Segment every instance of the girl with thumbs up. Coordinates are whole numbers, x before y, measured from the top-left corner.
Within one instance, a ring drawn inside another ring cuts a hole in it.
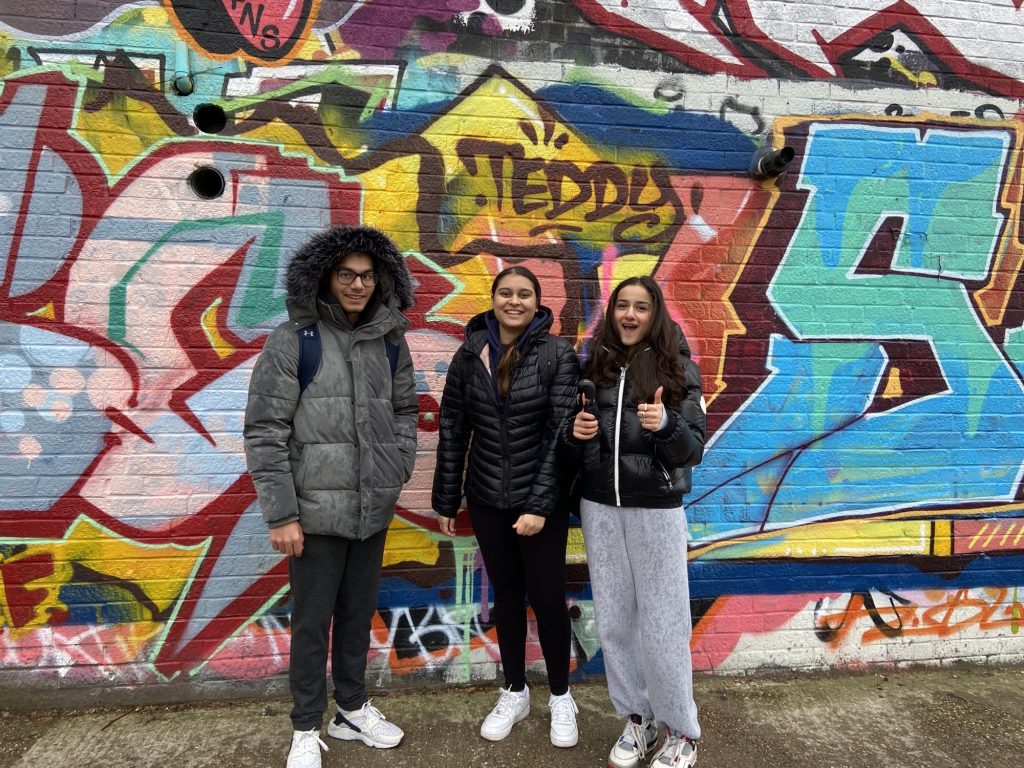
[[[691,468],[702,460],[705,438],[705,419],[700,372],[679,327],[670,318],[660,288],[650,276],[627,278],[613,290],[603,319],[590,342],[582,375],[596,383],[596,414],[588,407],[568,420],[562,442],[565,455],[581,469],[581,517],[600,639],[612,705],[627,724],[608,757],[611,768],[634,768],[659,741],[659,723],[665,726],[666,738],[650,764],[655,768],[693,766],[700,729],[692,690],[691,629],[687,567],[687,528],[682,498],[691,488]],[[600,440],[601,463],[583,462],[584,445],[591,440]]]

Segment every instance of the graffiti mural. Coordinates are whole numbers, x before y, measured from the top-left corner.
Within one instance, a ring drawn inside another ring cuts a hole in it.
[[[381,601],[373,626],[370,672],[378,685],[423,678],[451,684],[496,679],[498,656],[486,575],[470,528],[440,537],[429,505],[440,394],[465,321],[488,306],[491,278],[510,263],[526,264],[542,279],[558,333],[577,343],[592,329],[614,284],[631,274],[653,274],[702,367],[709,422],[708,450],[688,501],[696,667],[709,672],[1024,659],[1020,590],[1024,564],[1024,224],[1021,220],[1024,17],[1020,2],[873,2],[841,7],[728,0],[717,3],[449,0],[412,4],[332,0],[114,0],[35,16],[0,16],[0,685],[161,685],[174,678],[207,682],[278,677],[287,668],[290,611],[286,562],[270,548],[241,450],[242,417],[250,372],[267,334],[285,318],[283,272],[295,247],[326,225],[368,223],[392,234],[417,282],[409,336],[421,405],[417,466],[388,537]],[[568,554],[575,676],[602,674],[582,536],[573,528]],[[758,160],[785,146],[787,160],[766,174]],[[531,633],[527,661],[541,670],[540,645]]]

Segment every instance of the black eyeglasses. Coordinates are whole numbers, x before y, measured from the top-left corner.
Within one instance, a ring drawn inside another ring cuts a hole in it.
[[[361,273],[357,273],[346,268],[340,268],[335,271],[336,277],[341,284],[348,285],[353,283],[356,278],[360,278],[363,285],[368,286],[374,285],[377,279],[376,273],[372,270]]]

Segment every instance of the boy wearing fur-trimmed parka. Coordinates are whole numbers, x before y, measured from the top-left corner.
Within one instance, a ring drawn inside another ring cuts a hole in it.
[[[293,701],[291,716],[294,730],[286,768],[321,768],[321,728],[327,704],[326,672],[329,637],[336,713],[328,725],[328,735],[378,748],[396,747],[405,734],[366,699],[365,675],[372,617],[376,610],[386,534],[402,487],[414,469],[418,408],[412,360],[404,336],[408,321],[402,313],[414,303],[412,277],[391,239],[369,227],[333,227],[314,236],[294,254],[286,273],[288,320],[276,328],[268,338],[252,373],[245,417],[244,440],[246,457],[273,548],[288,557],[292,605],[289,680]],[[320,336],[320,363],[303,391],[300,385],[300,335],[313,323]]]

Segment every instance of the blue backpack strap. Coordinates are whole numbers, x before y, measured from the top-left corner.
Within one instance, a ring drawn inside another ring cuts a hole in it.
[[[322,354],[321,341],[317,324],[315,322],[297,330],[300,345],[298,369],[298,377],[300,388],[300,394],[304,391],[318,370]]]
[[[297,330],[300,345],[298,369],[298,377],[300,388],[300,394],[305,390],[315,375],[320,365],[322,354],[321,341],[317,324],[313,323]],[[397,343],[385,337],[384,342],[392,379],[397,369],[400,348]]]
[[[385,348],[389,363],[392,378],[394,378],[397,369],[399,353],[399,344],[386,337],[384,339]]]

